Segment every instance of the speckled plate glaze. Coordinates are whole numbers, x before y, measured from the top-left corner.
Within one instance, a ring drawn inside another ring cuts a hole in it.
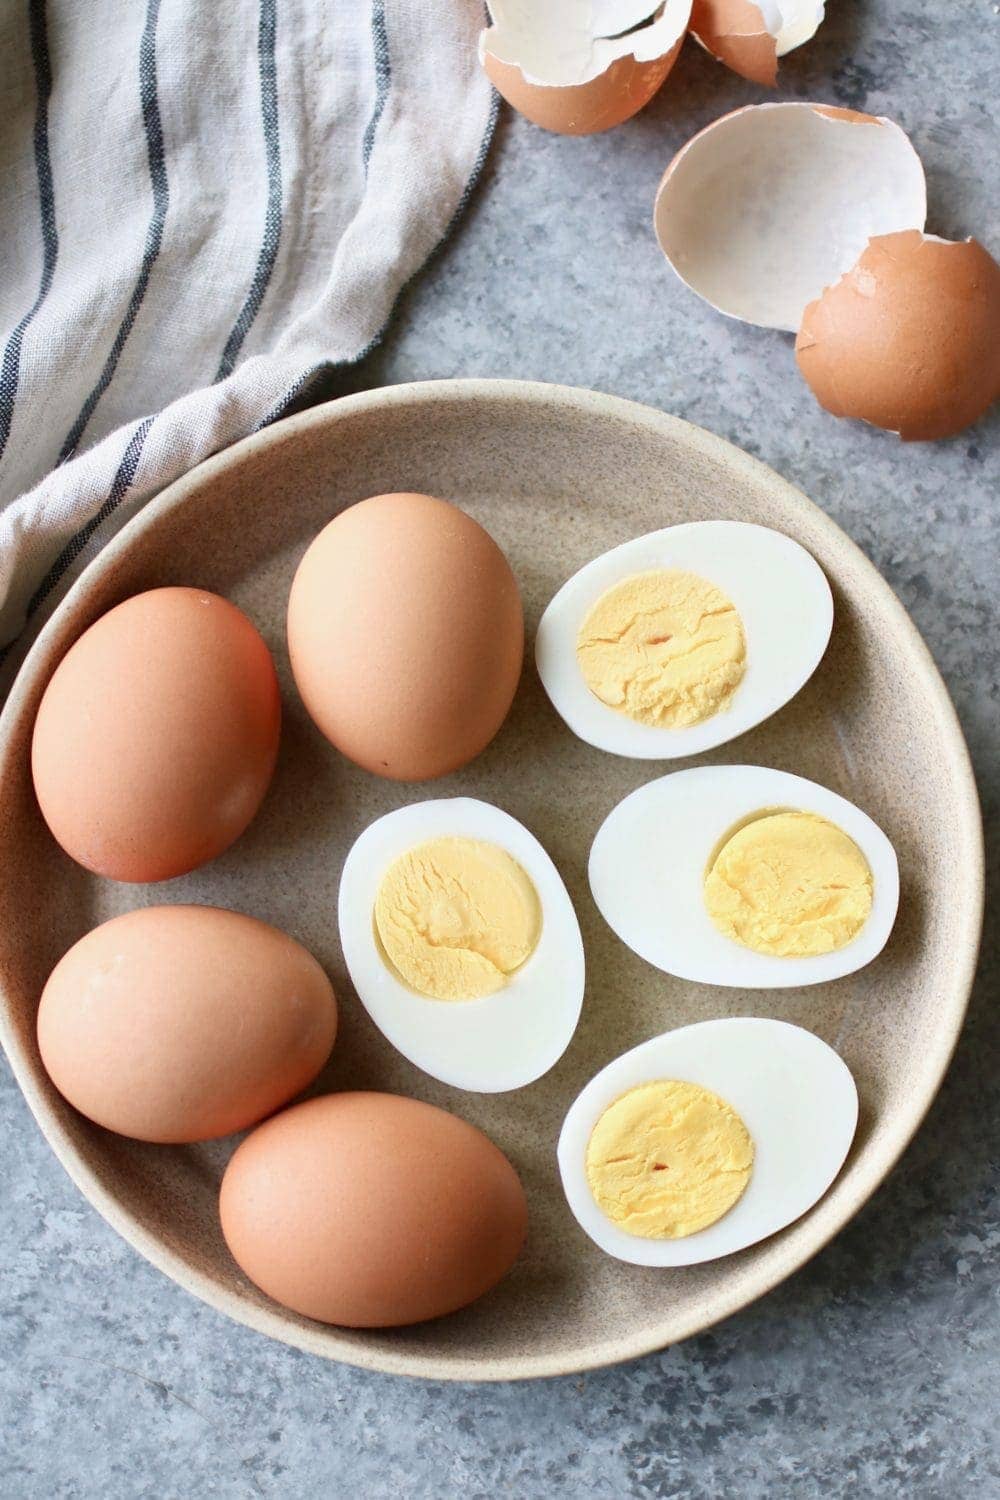
[[[52,1148],[89,1200],[130,1243],[184,1287],[235,1319],[311,1353],[386,1371],[436,1378],[500,1379],[574,1372],[641,1354],[701,1330],[763,1294],[804,1263],[844,1225],[882,1181],[917,1128],[942,1078],[962,1022],[977,952],[983,897],[982,843],[975,789],[963,739],[941,679],[908,616],[870,562],[819,509],[766,467],[712,435],[651,409],[584,391],[508,382],[456,381],[397,387],[345,399],[288,420],[208,462],[166,491],[111,542],[67,596],[29,655],[5,711],[0,732],[0,1026],[13,1069]],[[556,716],[528,665],[508,723],[477,762],[425,790],[381,782],[346,763],[309,723],[290,682],[284,640],[284,606],[295,565],[313,534],[344,505],[395,488],[447,496],[483,522],[506,551],[523,587],[529,632],[558,585],[599,552],[649,529],[713,516],[760,522],[791,534],[819,559],[835,590],[833,643],[814,678],[782,713],[701,761],[751,761],[796,772],[836,788],[876,818],[896,845],[902,874],[901,914],[886,952],[861,974],[811,989],[745,993],[681,983],[650,968],[617,941],[598,916],[586,885],[587,850],[609,808],[661,768],[611,757],[576,740]],[[354,1332],[313,1324],[266,1301],[236,1270],[219,1235],[215,1190],[232,1142],[189,1148],[152,1147],[110,1135],[76,1116],[47,1084],[34,1043],[37,995],[54,961],[90,926],[130,907],[166,901],[211,902],[251,912],[289,930],[326,964],[342,1000],[342,1034],[319,1088],[368,1087],[409,1093],[448,1107],[483,1127],[519,1166],[530,1200],[530,1244],[514,1272],[487,1298],[460,1314],[404,1331]],[[282,672],[286,718],[277,776],[257,821],[225,856],[191,876],[154,887],[113,886],[74,866],[51,841],[33,802],[27,761],[32,721],[41,691],[65,649],[96,617],[131,593],[167,583],[202,585],[233,598],[261,627]],[[665,1028],[730,1014],[774,1016],[809,1027],[837,1048],[857,1078],[863,1109],[849,1162],[828,1194],[804,1219],[761,1245],[716,1263],[670,1271],[630,1267],[605,1257],[577,1228],[559,1187],[554,1146],[565,1110],[585,1082],[611,1058]],[[335,926],[338,876],[345,850],[373,817],[427,794],[492,799],[525,823],[551,852],[577,905],[590,975],[581,1023],[567,1054],[545,1078],[514,1094],[480,1097],[433,1082],[392,1051],[369,1022],[346,977]]]

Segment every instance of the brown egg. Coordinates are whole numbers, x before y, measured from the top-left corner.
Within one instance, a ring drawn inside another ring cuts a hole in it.
[[[78,941],[55,967],[43,991],[38,1014],[38,1040],[42,1059],[55,1086],[82,1114],[113,1131],[150,1142],[177,1143],[209,1139],[249,1127],[289,1101],[315,1078],[330,1053],[338,1025],[333,988],[319,964],[300,944],[265,922],[230,911],[202,906],[163,906],[139,909],[102,924]]]
[[[529,81],[518,65],[501,61],[486,50],[483,55],[483,66],[489,78],[504,99],[531,122],[552,132],[569,135],[585,135],[602,132],[620,124],[643,109],[659,89],[674,65],[681,50],[683,36],[662,56],[649,61],[639,61],[633,56],[619,57],[599,76],[583,84],[551,86]]]
[[[351,1327],[379,1327],[412,1324],[453,1311],[483,1295],[512,1267],[525,1239],[528,1212],[521,1184],[510,1162],[478,1129],[444,1110],[405,1097],[358,1091],[315,1099],[286,1110],[252,1133],[232,1155],[221,1186],[220,1209],[223,1232],[233,1256],[250,1279],[274,1300],[310,1318]]]
[[[274,666],[265,643],[247,617],[226,599],[201,590],[171,586],[134,596],[102,616],[74,643],[53,674],[39,706],[32,743],[32,772],[39,805],[51,832],[69,855],[93,872],[121,881],[148,882],[184,874],[221,853],[244,831],[259,807],[273,773],[280,730],[280,696]]]
[[[391,779],[418,781],[440,776],[467,763],[494,738],[510,707],[522,667],[524,639],[523,612],[516,582],[504,555],[486,531],[456,506],[418,493],[380,495],[349,507],[320,532],[303,557],[292,586],[288,612],[288,645],[295,679],[307,709],[326,737],[350,759],[372,772]]]
[[[977,241],[945,242],[912,230],[872,238],[855,267],[806,307],[796,344],[798,366],[822,406],[837,416],[859,418],[911,440],[937,439],[955,434],[976,420],[1000,395],[1000,266]]]
[[[690,30],[699,42],[719,61],[741,76],[762,86],[775,87],[778,66],[776,38],[768,29],[761,8],[751,0],[693,0]]]

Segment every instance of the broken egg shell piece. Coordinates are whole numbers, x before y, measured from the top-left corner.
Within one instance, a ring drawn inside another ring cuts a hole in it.
[[[777,79],[777,48],[774,36],[766,27],[760,7],[751,0],[693,0],[690,31],[696,41],[717,60],[739,75],[764,87],[774,87]]]
[[[490,80],[508,103],[532,122],[559,134],[584,135],[607,130],[636,114],[657,92],[679,55],[690,14],[691,0],[666,0],[660,7],[638,0],[630,6],[619,0],[596,0],[593,5],[574,0],[561,0],[538,13],[534,6],[509,0],[494,0],[489,9],[493,23],[480,37],[480,60]]]
[[[660,247],[677,276],[719,312],[750,323],[797,333],[806,306],[853,265],[872,237],[905,229],[922,229],[926,218],[926,185],[922,165],[907,135],[891,120],[820,104],[791,102],[750,106],[722,117],[693,137],[674,158],[661,180],[653,218]]]
[[[825,0],[726,0],[694,0],[690,29],[696,40],[719,61],[744,78],[766,87],[775,87],[778,59],[812,38],[824,18]]]
[[[910,231],[873,238],[855,265],[806,308],[795,349],[800,370],[820,404],[834,415],[859,419],[894,432],[908,441],[931,440],[953,435],[977,420],[1000,395],[1000,266],[975,239],[957,243]]]

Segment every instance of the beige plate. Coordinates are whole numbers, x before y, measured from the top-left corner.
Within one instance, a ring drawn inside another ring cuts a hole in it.
[[[870,563],[823,513],[769,469],[710,434],[642,406],[570,389],[506,382],[453,381],[375,391],[312,410],[242,443],[172,486],[111,542],[66,598],[29,656],[4,716],[0,749],[0,960],[3,1039],[24,1092],[54,1151],[90,1201],[129,1242],[186,1288],[236,1319],[307,1351],[372,1368],[436,1378],[497,1379],[577,1371],[647,1352],[701,1330],[762,1294],[796,1269],[846,1223],[887,1174],[917,1127],[941,1080],[963,1019],[977,951],[983,889],[980,819],[966,748],[942,682],[910,619]],[[883,826],[899,851],[902,911],[888,949],[867,971],[832,984],[771,994],[696,987],[656,973],[615,939],[595,912],[585,878],[589,843],[607,811],[661,768],[609,756],[576,741],[549,706],[529,665],[509,720],[492,747],[466,770],[421,790],[379,781],[344,762],[309,724],[289,682],[282,624],[290,577],[309,539],[340,508],[364,496],[402,488],[454,499],[486,525],[507,552],[524,591],[530,633],[551,594],[578,567],[609,547],[664,524],[719,517],[760,522],[790,533],[817,556],[835,588],[834,640],[816,676],[784,712],[704,760],[757,762],[801,773],[847,794]],[[232,1143],[192,1148],[150,1147],[102,1132],[61,1103],[43,1076],[33,1037],[37,995],[55,959],[91,925],[136,905],[190,900],[236,907],[274,922],[305,942],[329,969],[342,1000],[342,1033],[321,1087],[394,1089],[442,1104],[482,1126],[518,1165],[531,1200],[530,1246],[509,1279],[471,1310],[411,1330],[365,1333],[318,1326],[267,1302],[237,1272],[219,1235],[215,1187]],[[28,774],[29,733],[40,692],[67,646],[99,615],[129,594],[171,582],[217,589],[250,612],[276,654],[284,685],[286,717],[277,779],[255,824],[228,854],[194,875],[157,887],[113,886],[78,869],[52,843],[34,805]],[[739,1014],[775,1016],[807,1026],[836,1046],[855,1073],[863,1105],[856,1145],[835,1187],[805,1219],[761,1245],[713,1264],[680,1270],[635,1269],[603,1256],[571,1219],[558,1183],[554,1148],[563,1114],[578,1090],[608,1060],[652,1035],[688,1022]],[[578,908],[590,973],[582,1021],[566,1056],[543,1080],[512,1095],[481,1097],[436,1084],[395,1054],[368,1022],[344,975],[334,916],[342,855],[369,820],[412,799],[461,793],[496,801],[534,830],[556,860]]]

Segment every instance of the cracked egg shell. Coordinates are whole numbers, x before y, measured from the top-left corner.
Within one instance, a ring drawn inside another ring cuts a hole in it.
[[[690,28],[692,35],[714,58],[741,76],[766,87],[775,87],[779,58],[811,39],[824,18],[825,0],[726,0],[694,0]]]
[[[799,368],[820,404],[834,415],[859,419],[897,433],[905,440],[933,440],[953,435],[977,420],[1000,395],[1000,266],[977,241],[949,242],[914,230],[874,238],[853,267],[806,308],[796,344]]]
[[[581,0],[558,0],[541,11],[517,0],[493,0],[489,7],[493,24],[480,35],[480,60],[491,82],[510,105],[536,125],[559,134],[586,135],[608,130],[641,111],[659,89],[679,56],[690,14],[691,0],[667,0],[658,7],[649,0],[602,0],[581,4]]]
[[[657,237],[667,261],[683,282],[720,312],[750,323],[797,333],[806,307],[856,262],[872,236],[923,227],[926,216],[926,185],[922,165],[907,135],[891,120],[819,104],[794,102],[751,106],[722,117],[693,137],[673,159],[660,184],[653,215]]]

